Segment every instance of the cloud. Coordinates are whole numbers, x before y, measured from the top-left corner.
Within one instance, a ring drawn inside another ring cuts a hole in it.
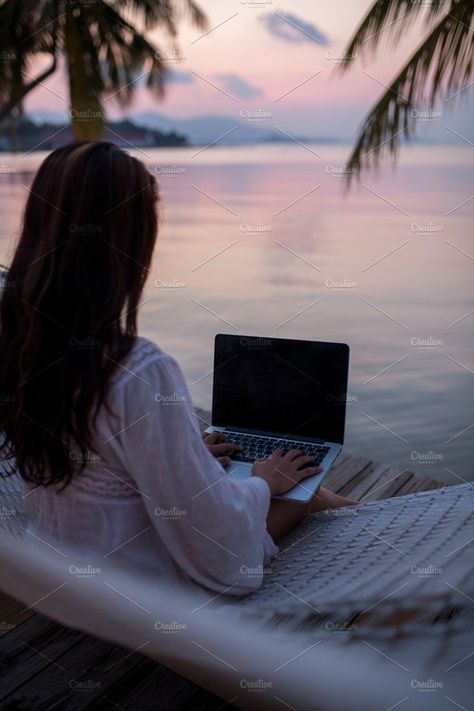
[[[195,78],[191,72],[180,70],[175,69],[171,69],[166,72],[165,80],[167,83],[171,83],[190,84],[194,82]]]
[[[329,37],[321,31],[312,23],[305,21],[293,14],[289,13],[280,12],[266,15],[260,17],[260,21],[265,25],[270,34],[287,42],[300,44],[310,42],[315,42],[326,47],[329,43]]]
[[[230,73],[228,74],[223,74],[215,75],[218,80],[222,83],[222,88],[238,98],[248,98],[261,95],[263,90],[250,84],[245,80],[236,74]]]

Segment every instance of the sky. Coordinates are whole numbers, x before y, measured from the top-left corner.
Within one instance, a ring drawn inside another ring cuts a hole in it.
[[[151,111],[181,118],[219,114],[242,120],[253,120],[258,113],[260,123],[265,121],[293,134],[310,137],[337,137],[351,140],[364,116],[423,38],[423,27],[415,27],[394,46],[386,40],[375,57],[356,57],[351,70],[342,77],[337,71],[346,44],[372,3],[365,0],[203,0],[200,5],[208,16],[209,26],[206,35],[184,19],[179,26],[179,53],[174,50],[171,42],[159,27],[148,35],[165,57],[170,72],[164,99],[160,100],[143,86],[143,79],[138,79],[134,102],[123,114],[113,98],[106,102],[107,113],[113,118]],[[420,137],[441,142],[468,142],[473,139],[471,101],[473,87],[468,87],[459,97],[440,106],[439,116],[426,120],[416,117],[417,132]],[[67,92],[63,70],[30,95],[25,105],[26,110],[46,110],[65,113]]]

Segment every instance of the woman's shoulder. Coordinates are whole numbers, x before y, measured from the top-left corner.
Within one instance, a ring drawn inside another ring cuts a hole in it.
[[[176,363],[172,357],[164,351],[154,342],[144,337],[137,337],[135,343],[122,361],[118,366],[113,377],[114,386],[124,385],[131,380],[140,381],[140,379],[145,381],[147,371],[157,371],[176,376]]]

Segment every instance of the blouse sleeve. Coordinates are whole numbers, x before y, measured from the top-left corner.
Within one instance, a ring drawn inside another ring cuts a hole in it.
[[[239,595],[248,593],[260,587],[264,569],[278,550],[266,529],[266,519],[271,499],[268,484],[258,476],[239,481],[231,480],[228,473],[210,453],[202,441],[186,383],[177,363],[167,355],[161,354],[134,377],[130,377],[120,389],[120,413],[123,418],[119,444],[125,465],[141,493],[152,524],[175,562],[193,581],[215,591]]]

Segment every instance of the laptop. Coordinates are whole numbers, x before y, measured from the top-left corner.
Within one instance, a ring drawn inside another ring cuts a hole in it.
[[[315,494],[328,470],[342,449],[344,437],[349,359],[349,348],[347,344],[238,335],[218,334],[215,339],[213,382],[212,425],[207,431],[224,433],[231,442],[238,444],[243,448],[242,453],[232,454],[227,476],[237,480],[250,476],[254,460],[268,457],[276,448],[299,449],[306,455],[315,456],[315,462],[309,466],[322,465],[322,473],[307,478],[277,498],[305,503]]]

